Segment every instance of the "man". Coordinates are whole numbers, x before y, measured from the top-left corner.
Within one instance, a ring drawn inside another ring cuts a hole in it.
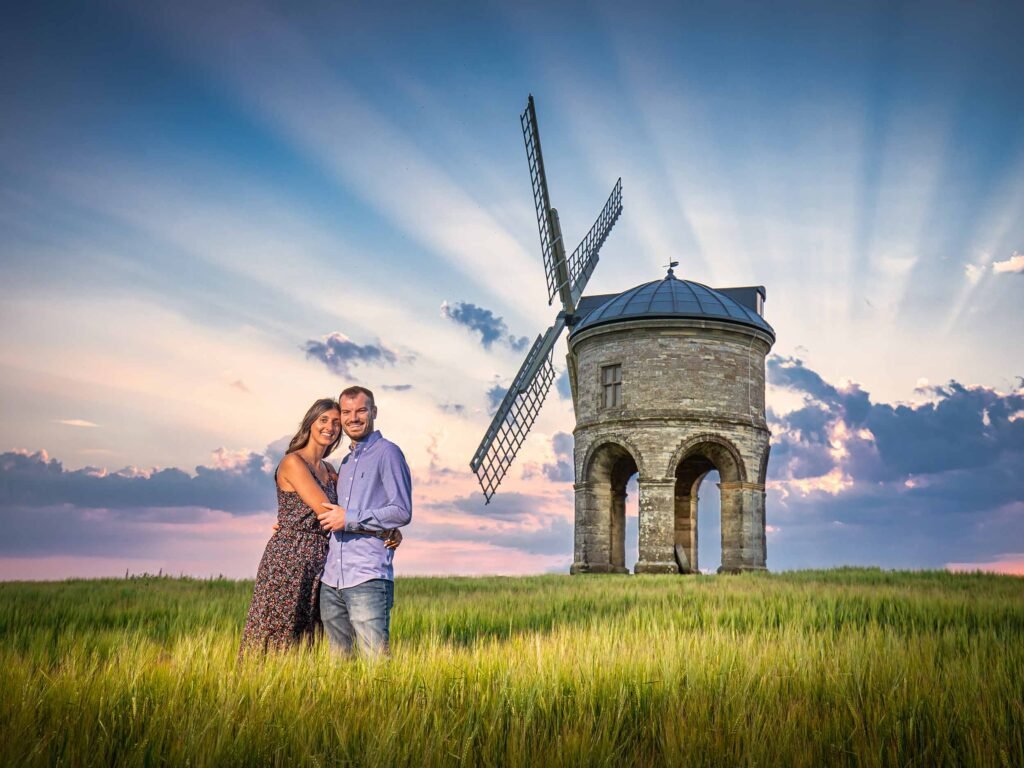
[[[331,646],[345,654],[350,654],[355,640],[363,653],[373,656],[389,654],[390,613],[393,603],[393,551],[385,546],[386,531],[407,525],[411,519],[411,475],[402,451],[373,428],[377,413],[373,393],[364,387],[354,386],[343,390],[339,398],[342,428],[351,441],[349,452],[342,460],[338,476],[338,505],[324,503],[325,511],[318,515],[323,528],[332,532],[328,554],[322,577],[319,602],[321,615]]]

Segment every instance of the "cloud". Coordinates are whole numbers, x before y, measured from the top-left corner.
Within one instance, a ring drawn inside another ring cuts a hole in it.
[[[523,479],[529,479],[536,476],[543,476],[552,482],[561,483],[573,482],[575,478],[574,460],[573,456],[574,446],[574,440],[571,434],[563,432],[558,432],[552,438],[551,443],[555,461],[539,465],[535,464],[527,464],[523,469]]]
[[[248,387],[241,379],[231,382],[230,386],[235,389],[244,393],[250,393],[250,389]]]
[[[508,492],[496,495],[489,505],[484,505],[479,494],[456,497],[450,500],[433,502],[422,505],[432,517],[429,526],[416,530],[416,535],[427,540],[457,540],[484,543],[533,555],[564,555],[568,565],[572,557],[573,526],[572,519],[573,501],[571,491],[550,494],[540,493]]]
[[[409,384],[401,384],[391,385],[385,384],[381,385],[381,389],[386,391],[403,392],[413,389],[413,385]]]
[[[529,337],[517,337],[509,333],[508,328],[502,317],[496,316],[489,310],[466,302],[457,302],[451,305],[446,301],[441,304],[441,316],[467,328],[471,331],[480,334],[481,343],[484,348],[489,350],[495,342],[505,344],[514,351],[524,351],[530,343]]]
[[[569,379],[568,369],[565,369],[557,378],[555,383],[556,387],[556,390],[561,398],[566,401],[571,401],[572,397],[570,380]]]
[[[1016,416],[1024,407],[1024,392],[1004,393],[984,386],[967,386],[953,380],[944,386],[921,385],[918,392],[930,396],[927,402],[911,405],[876,402],[856,384],[836,387],[795,358],[771,357],[767,366],[770,383],[801,395],[803,406],[783,415],[769,414],[773,435],[769,471],[769,521],[779,528],[772,548],[783,551],[790,566],[833,565],[842,562],[886,565],[892,567],[944,567],[947,563],[982,562],[1008,550],[1006,546],[1024,547],[1024,483],[1017,468],[1024,465],[1024,420]]]
[[[965,275],[969,283],[976,285],[981,280],[985,273],[986,269],[985,265],[972,264],[965,265],[964,269]]]
[[[1004,261],[995,261],[992,265],[992,269],[994,273],[1003,273],[1024,274],[1024,254],[1015,251],[1010,258]]]
[[[273,467],[276,467],[283,458],[292,439],[292,435],[285,435],[270,443],[265,450],[265,454]]]
[[[61,419],[59,420],[55,420],[56,423],[68,426],[83,428],[95,428],[100,426],[93,422],[81,419]]]
[[[277,508],[268,457],[259,453],[231,452],[220,449],[214,452],[212,466],[196,466],[194,476],[175,468],[144,470],[130,466],[114,472],[92,467],[75,470],[66,470],[60,461],[49,457],[46,451],[28,452],[14,451],[0,454],[0,510],[68,505],[82,509],[102,509],[131,514],[140,509],[200,508],[245,515]]]
[[[508,388],[502,387],[495,383],[492,387],[487,390],[488,406],[488,412],[491,416],[496,412],[507,392]]]
[[[426,450],[429,461],[425,478],[419,473],[415,474],[417,484],[431,485],[438,483],[441,479],[462,473],[455,470],[445,464],[441,456],[441,440],[438,434],[431,434]]]
[[[769,566],[773,569],[857,564],[907,568],[928,567],[1011,569],[1024,548],[1024,389],[1008,393],[953,381],[941,386],[922,385],[929,401],[911,405],[878,402],[856,383],[833,384],[795,358],[770,357],[768,378],[800,404],[789,413],[769,413],[773,437],[768,483]],[[261,452],[220,449],[194,470],[125,467],[115,472],[93,467],[71,470],[43,451],[0,453],[0,557],[90,556],[130,558],[159,550],[185,552],[236,536],[246,521],[269,519],[276,506],[271,468],[285,448],[286,435]],[[499,493],[488,506],[471,486],[473,475],[444,461],[440,435],[430,436],[428,468],[416,467],[417,515],[410,535],[441,548],[460,541],[467,547],[493,547],[493,556],[572,558],[572,436],[565,431],[552,435],[549,461],[537,465],[517,490]],[[263,534],[246,538],[254,569]],[[627,519],[627,548],[632,553],[636,540],[636,519]],[[457,563],[439,560],[435,573],[458,568]],[[715,504],[710,489],[703,503]],[[429,543],[422,562],[430,563]],[[712,560],[702,548],[702,563]],[[717,546],[710,538],[702,546]]]
[[[441,411],[446,414],[463,415],[465,414],[466,409],[464,405],[455,403],[445,403],[438,406]]]
[[[307,358],[317,359],[325,364],[331,372],[347,378],[354,378],[350,366],[358,364],[371,365],[394,365],[398,360],[397,354],[381,344],[358,345],[342,333],[335,332],[324,337],[322,341],[310,340],[303,345]]]
[[[990,561],[967,563],[960,562],[946,563],[945,569],[955,572],[970,572],[983,571],[1011,575],[1024,576],[1024,553],[1002,555]]]
[[[972,263],[965,265],[964,270],[967,279],[971,286],[977,285],[990,269],[993,274],[1024,274],[1024,254],[1015,251],[1009,258],[1003,261],[995,261],[990,264],[984,263]]]

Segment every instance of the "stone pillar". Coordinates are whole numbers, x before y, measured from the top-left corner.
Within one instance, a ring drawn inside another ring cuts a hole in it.
[[[679,573],[674,554],[675,532],[675,480],[647,480],[640,478],[639,511],[639,559],[635,568],[635,573]]]
[[[722,538],[722,564],[719,571],[733,573],[748,570],[766,570],[764,536],[764,502],[765,494],[763,485],[751,483],[733,482],[721,482],[719,486],[721,494]]]
[[[743,535],[743,501],[741,487],[742,483],[734,482],[722,482],[718,484],[720,491],[721,533],[721,563],[718,573],[736,573],[742,569],[744,544]]]
[[[677,489],[675,497],[675,544],[680,547],[685,555],[688,568],[685,572],[694,573],[698,572],[698,557],[696,516],[698,497],[692,496]]]
[[[766,570],[765,492],[764,486],[760,484],[745,483],[743,489],[745,516],[743,570]]]
[[[612,545],[613,538],[612,525],[612,493],[609,484],[581,483],[575,486],[575,509],[574,562],[570,569],[570,574],[585,573],[623,573],[627,571],[622,564],[616,566],[613,562]]]

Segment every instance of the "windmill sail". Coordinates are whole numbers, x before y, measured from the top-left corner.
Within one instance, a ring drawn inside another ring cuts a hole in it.
[[[573,307],[577,305],[599,259],[599,252],[613,226],[622,212],[622,183],[619,177],[604,207],[590,230],[568,259],[568,270],[571,281],[571,298]]]
[[[534,102],[532,95],[528,99],[527,108],[521,116],[521,123],[526,149],[535,205],[535,210],[546,277],[550,304],[568,278],[565,266],[564,247],[551,204],[544,166]]]
[[[567,258],[557,210],[552,207],[545,173],[534,101],[531,94],[526,109],[520,118],[526,149],[550,304],[558,294],[562,308],[553,325],[535,341],[509,389],[505,394],[470,464],[480,483],[488,504],[506,474],[535,422],[555,376],[551,359],[553,346],[568,323],[572,322],[583,291],[593,272],[599,257],[599,251],[622,211],[621,178],[617,181],[599,216],[571,257]]]
[[[488,504],[511,465],[538,415],[555,376],[551,358],[552,349],[565,326],[564,316],[560,314],[555,324],[542,336],[538,336],[497,410],[470,464],[471,468],[477,476]]]

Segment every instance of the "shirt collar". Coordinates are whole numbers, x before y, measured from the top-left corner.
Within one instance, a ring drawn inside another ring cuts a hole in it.
[[[352,442],[350,445],[349,450],[356,453],[360,453],[368,449],[380,439],[382,438],[380,430],[376,430],[364,440],[359,442]]]

